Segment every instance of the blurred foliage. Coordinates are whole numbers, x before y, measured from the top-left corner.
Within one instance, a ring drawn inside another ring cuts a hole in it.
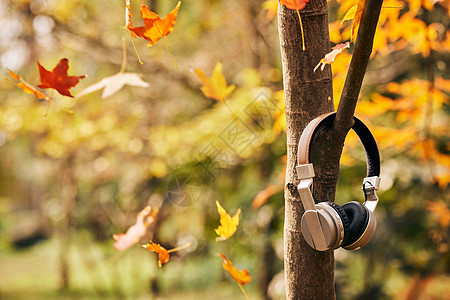
[[[217,252],[225,253],[239,269],[249,269],[253,281],[245,287],[251,298],[283,298],[283,193],[285,138],[284,104],[276,18],[276,1],[237,1],[183,0],[174,30],[165,40],[180,69],[175,68],[162,42],[148,48],[145,40],[133,40],[144,64],[140,65],[125,29],[125,1],[7,0],[0,4],[0,137],[0,299],[23,299],[35,294],[37,298],[97,299],[136,298],[151,294],[173,299],[211,298],[228,299],[243,296],[222,268]],[[448,135],[450,79],[450,23],[448,2],[427,0],[384,1],[372,55],[356,114],[370,125],[378,142],[382,159],[381,201],[377,210],[378,230],[373,241],[360,252],[336,251],[337,299],[439,299],[450,292],[449,222],[450,140]],[[44,91],[60,106],[75,111],[70,114],[24,93],[7,73],[7,67],[37,86],[39,80],[36,60],[49,69],[65,56],[70,60],[69,75],[89,75],[72,90],[73,94],[121,70],[123,36],[127,44],[127,72],[139,73],[149,88],[126,86],[115,94],[102,100],[100,90],[73,100]],[[169,249],[192,242],[191,248],[176,253],[160,270],[154,255],[136,247],[120,254],[113,247],[112,234],[126,231],[146,205],[161,207],[156,226],[150,229],[147,237]],[[354,135],[349,134],[343,156],[337,199],[339,204],[362,198],[361,185],[365,167],[363,154]],[[193,71],[197,68],[210,75],[219,61],[228,84],[237,86],[224,103],[208,99],[200,91],[202,84]],[[330,33],[332,46],[350,39],[351,22],[339,22],[355,1],[329,0]],[[232,215],[241,207],[240,224],[235,235],[225,242],[216,243],[214,230],[219,223],[215,200],[223,204]],[[339,55],[333,64],[335,103],[339,100],[351,54],[351,50]],[[152,1],[148,5],[161,16],[167,14],[178,1]],[[139,0],[131,2],[135,27],[139,25]],[[252,210],[253,198],[265,189],[264,199]]]

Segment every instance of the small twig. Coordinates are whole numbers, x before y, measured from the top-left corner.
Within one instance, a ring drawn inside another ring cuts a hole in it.
[[[163,41],[166,49],[174,64],[176,69],[178,69],[178,65],[176,64],[175,60],[170,51],[167,44],[163,34],[161,32],[155,22],[155,26]]]

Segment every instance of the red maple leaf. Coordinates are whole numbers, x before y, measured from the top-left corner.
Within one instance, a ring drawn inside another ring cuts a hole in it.
[[[69,62],[67,58],[63,58],[51,71],[46,70],[39,62],[37,62],[39,70],[41,83],[38,87],[43,89],[52,88],[59,92],[62,95],[70,97],[74,97],[70,93],[69,89],[73,87],[78,84],[79,80],[87,76],[86,75],[76,76],[68,76],[67,72],[69,68],[68,62]]]

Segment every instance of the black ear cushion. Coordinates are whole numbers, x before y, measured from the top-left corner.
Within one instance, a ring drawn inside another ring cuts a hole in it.
[[[354,201],[342,205],[342,208],[346,214],[349,220],[349,225],[348,238],[342,244],[342,246],[347,246],[352,244],[358,240],[364,232],[368,224],[369,220],[369,214],[367,210],[361,203]]]
[[[329,205],[337,212],[341,219],[344,227],[344,236],[342,244],[343,245],[346,243],[349,235],[350,227],[350,223],[349,218],[348,218],[346,213],[342,207],[337,204],[333,202],[328,202]]]

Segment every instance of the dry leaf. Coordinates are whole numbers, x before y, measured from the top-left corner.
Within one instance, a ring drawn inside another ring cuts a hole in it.
[[[51,100],[46,95],[39,91],[33,86],[25,81],[22,77],[12,71],[8,69],[9,74],[15,79],[19,80],[21,82],[16,85],[21,88],[28,94],[33,94],[39,99],[47,100],[47,101],[51,102]]]
[[[222,241],[227,239],[231,237],[236,231],[237,227],[239,224],[239,216],[241,211],[240,208],[232,218],[219,203],[217,200],[216,203],[220,217],[220,223],[221,225],[214,231],[220,236],[215,240],[218,241]]]
[[[251,280],[251,277],[249,271],[244,269],[240,271],[235,267],[233,265],[231,261],[227,259],[225,255],[219,253],[219,254],[223,259],[223,267],[232,277],[239,285],[244,285],[248,284]]]
[[[222,63],[218,62],[214,68],[212,76],[209,79],[203,72],[203,71],[197,68],[193,71],[196,75],[203,84],[201,90],[206,97],[219,101],[224,101],[226,97],[230,95],[235,89],[235,85],[228,86],[222,72]]]
[[[74,97],[70,93],[69,89],[73,87],[78,84],[79,80],[87,76],[86,75],[76,76],[68,76],[69,62],[67,58],[63,58],[51,71],[46,70],[39,62],[37,62],[39,69],[41,84],[36,87],[45,89],[52,88],[58,91],[62,95],[70,97]]]
[[[268,198],[275,194],[276,193],[281,189],[277,187],[277,186],[273,184],[269,184],[265,189],[260,191],[255,197],[253,200],[252,204],[252,208],[255,209],[257,209],[267,202]]]
[[[141,15],[144,22],[144,26],[137,27],[133,27],[131,19],[132,15],[129,3],[127,0],[126,5],[126,10],[128,11],[128,15],[126,17],[127,24],[127,28],[133,37],[141,37],[149,41],[148,46],[151,46],[156,43],[162,38],[166,36],[172,32],[175,24],[178,11],[182,1],[179,1],[175,8],[170,12],[162,19],[155,13],[151,11],[149,7],[142,4],[140,8]]]
[[[339,44],[333,47],[331,52],[327,53],[324,58],[322,58],[318,64],[314,69],[314,73],[321,64],[321,70],[322,72],[326,64],[330,64],[333,63],[337,55],[339,55],[345,49],[350,48],[350,43],[348,42],[340,44]]]
[[[114,234],[113,237],[115,241],[114,245],[115,249],[119,251],[123,251],[137,244],[144,236],[149,226],[155,222],[156,215],[158,214],[158,208],[153,208],[147,205],[144,209],[137,214],[136,223],[129,228],[125,234]]]
[[[145,245],[142,245],[142,247],[147,249],[153,252],[158,253],[158,265],[160,268],[164,264],[168,262],[170,257],[170,253],[182,250],[187,248],[191,246],[190,242],[183,246],[168,250],[167,250],[159,244],[155,243],[151,241]]]
[[[114,94],[120,90],[124,85],[128,85],[142,87],[147,87],[150,85],[141,79],[138,74],[134,73],[119,72],[117,74],[107,77],[96,83],[84,89],[84,90],[77,94],[77,98],[93,92],[103,88],[102,98],[104,99]]]

